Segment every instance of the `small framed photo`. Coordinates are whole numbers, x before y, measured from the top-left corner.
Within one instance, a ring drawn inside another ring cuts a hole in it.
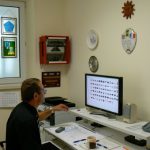
[[[1,17],[1,34],[4,35],[16,35],[17,33],[17,18],[5,17]]]
[[[13,58],[17,57],[17,46],[15,45],[17,45],[16,41],[17,43],[17,38],[15,37],[2,37],[1,40],[1,54],[2,58]]]

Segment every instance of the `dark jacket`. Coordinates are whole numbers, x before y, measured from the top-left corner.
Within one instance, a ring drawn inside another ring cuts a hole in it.
[[[39,129],[38,124],[38,114],[36,109],[27,103],[23,102],[22,102],[16,106],[11,113],[7,122],[6,133],[6,150],[41,150],[41,142]]]

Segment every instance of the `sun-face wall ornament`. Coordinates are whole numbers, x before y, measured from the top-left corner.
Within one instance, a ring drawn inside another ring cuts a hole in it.
[[[130,18],[131,20],[131,15],[135,15],[134,14],[135,9],[134,8],[135,4],[132,4],[132,1],[126,1],[128,2],[124,3],[124,7],[122,7],[123,11],[122,10],[123,16],[124,17],[126,17],[126,19]]]

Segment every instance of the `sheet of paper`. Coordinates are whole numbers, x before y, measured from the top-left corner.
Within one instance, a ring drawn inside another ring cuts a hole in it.
[[[97,146],[96,145],[96,150],[107,150],[105,149],[110,150],[117,150],[115,149],[120,147],[120,145],[119,144],[109,140],[105,138],[103,139],[102,139],[96,142]],[[87,150],[88,148],[88,144],[85,140],[85,142],[79,143],[78,146],[81,147],[82,147],[82,148]],[[122,149],[120,150],[124,150],[126,149]]]
[[[76,149],[81,150],[79,149],[85,150],[83,149],[87,150],[87,140],[86,140],[88,136],[95,136],[97,141],[97,145],[96,150],[103,150],[107,148],[108,150],[116,148],[120,146],[119,144],[113,141],[111,141],[104,136],[98,133],[91,130],[92,129],[87,129],[78,124],[71,122],[72,123],[61,124],[60,126],[64,126],[65,128],[65,130],[64,131],[60,133],[56,133],[55,130],[59,127],[57,126],[50,128],[47,129],[48,131],[56,136],[61,139],[65,139],[64,141],[69,144],[75,148],[78,148]]]
[[[142,129],[142,126],[146,123],[144,122],[138,122],[140,123],[136,123],[128,127],[127,128],[133,131],[134,130],[138,130]]]

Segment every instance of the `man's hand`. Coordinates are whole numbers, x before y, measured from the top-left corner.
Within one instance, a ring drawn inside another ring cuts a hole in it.
[[[54,105],[52,109],[54,110],[52,111],[68,111],[68,106],[67,106],[63,104],[59,104],[55,106]]]
[[[38,112],[40,121],[45,119],[49,116],[56,111],[68,111],[68,106],[67,106],[63,104],[59,104],[55,106],[54,106],[49,109],[44,110],[46,111]]]

